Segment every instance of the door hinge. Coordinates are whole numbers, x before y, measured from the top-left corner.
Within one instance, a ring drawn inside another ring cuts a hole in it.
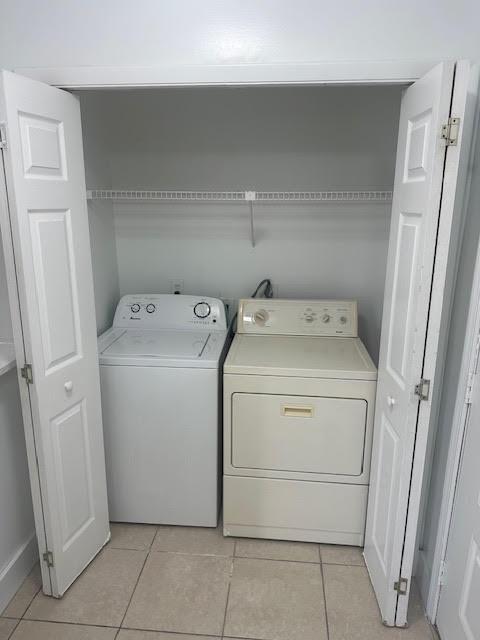
[[[5,149],[7,148],[7,144],[6,127],[4,123],[0,123],[0,149]]]
[[[419,383],[415,385],[415,389],[414,394],[421,400],[425,401],[429,399],[430,389],[430,380],[422,378]]]
[[[33,384],[33,374],[32,365],[30,364],[25,364],[20,370],[22,378],[26,380],[27,384]]]
[[[399,595],[407,595],[408,587],[408,579],[399,577],[399,580],[394,583],[394,590],[397,591]]]
[[[440,565],[439,578],[439,585],[443,587],[446,583],[447,575],[447,566],[445,560],[442,560]]]
[[[447,123],[442,126],[441,138],[445,140],[447,146],[453,146],[457,145],[459,133],[460,125],[460,118],[456,117],[449,117]]]
[[[54,557],[52,552],[50,551],[45,551],[47,552],[43,553],[43,559],[49,568],[50,567],[54,567]]]

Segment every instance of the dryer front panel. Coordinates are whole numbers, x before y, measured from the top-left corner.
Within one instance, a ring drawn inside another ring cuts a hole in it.
[[[224,374],[224,475],[263,477],[349,484],[367,485],[369,481],[376,381]]]
[[[232,465],[237,468],[355,476],[361,476],[363,469],[367,413],[367,403],[365,399],[246,393],[235,393],[232,397],[232,436],[231,459]]]

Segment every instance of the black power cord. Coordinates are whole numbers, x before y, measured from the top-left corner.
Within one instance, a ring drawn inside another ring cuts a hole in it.
[[[264,286],[263,297],[268,298],[273,298],[273,289],[271,280],[268,277],[260,282],[251,296],[252,298],[256,298],[258,293]]]

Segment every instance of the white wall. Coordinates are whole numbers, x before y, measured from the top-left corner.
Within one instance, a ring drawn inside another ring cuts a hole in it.
[[[81,94],[92,108],[97,99],[97,117],[103,116],[104,131],[108,128],[110,139],[110,167],[113,187],[120,188],[225,190],[392,189],[400,88],[278,88],[198,89],[89,93]],[[390,210],[390,205],[259,205],[255,207],[257,247],[250,247],[248,208],[244,205],[201,204],[115,204],[116,240],[121,293],[144,292],[169,292],[171,280],[183,279],[186,293],[220,296],[233,300],[250,295],[259,279],[271,276],[279,297],[343,297],[359,299],[361,334],[375,360],[378,352]],[[105,187],[101,171],[97,176],[91,169],[87,173],[88,187]],[[86,150],[97,132],[85,125]],[[375,122],[376,135],[372,136],[371,122]]]
[[[119,296],[119,286],[113,214],[113,206],[111,202],[89,202],[88,207],[94,283],[96,318],[98,335],[110,326]],[[104,114],[102,109],[103,105],[89,99],[87,93],[80,96],[81,103],[82,125],[84,132],[88,130],[88,135],[84,135],[84,150],[86,179],[87,185],[93,182],[107,188],[111,185],[111,176],[107,149],[109,143],[105,124],[108,114]]]
[[[21,409],[16,370],[14,369],[0,376],[0,614],[31,568],[36,558],[37,554],[34,524]],[[1,241],[0,236],[0,339],[12,340],[12,332]]]
[[[480,5],[477,0],[442,1],[434,0],[392,2],[383,0],[370,0],[327,3],[316,0],[229,0],[181,0],[165,2],[146,0],[140,2],[52,0],[46,3],[29,0],[3,0],[0,27],[0,64],[7,68],[30,66],[144,65],[152,66],[253,63],[304,63],[339,60],[398,60],[468,58],[478,59],[480,55],[478,32]]]

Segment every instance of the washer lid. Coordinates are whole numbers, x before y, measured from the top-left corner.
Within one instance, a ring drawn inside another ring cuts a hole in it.
[[[360,339],[356,338],[266,335],[265,336],[237,334],[225,362],[224,369],[225,373],[329,378],[346,379],[376,380],[377,376],[376,368]]]
[[[167,330],[161,331],[150,331],[127,330],[103,351],[101,355],[117,357],[144,357],[167,358],[182,358],[189,359],[201,356],[209,337],[209,333],[194,333],[182,331]]]

